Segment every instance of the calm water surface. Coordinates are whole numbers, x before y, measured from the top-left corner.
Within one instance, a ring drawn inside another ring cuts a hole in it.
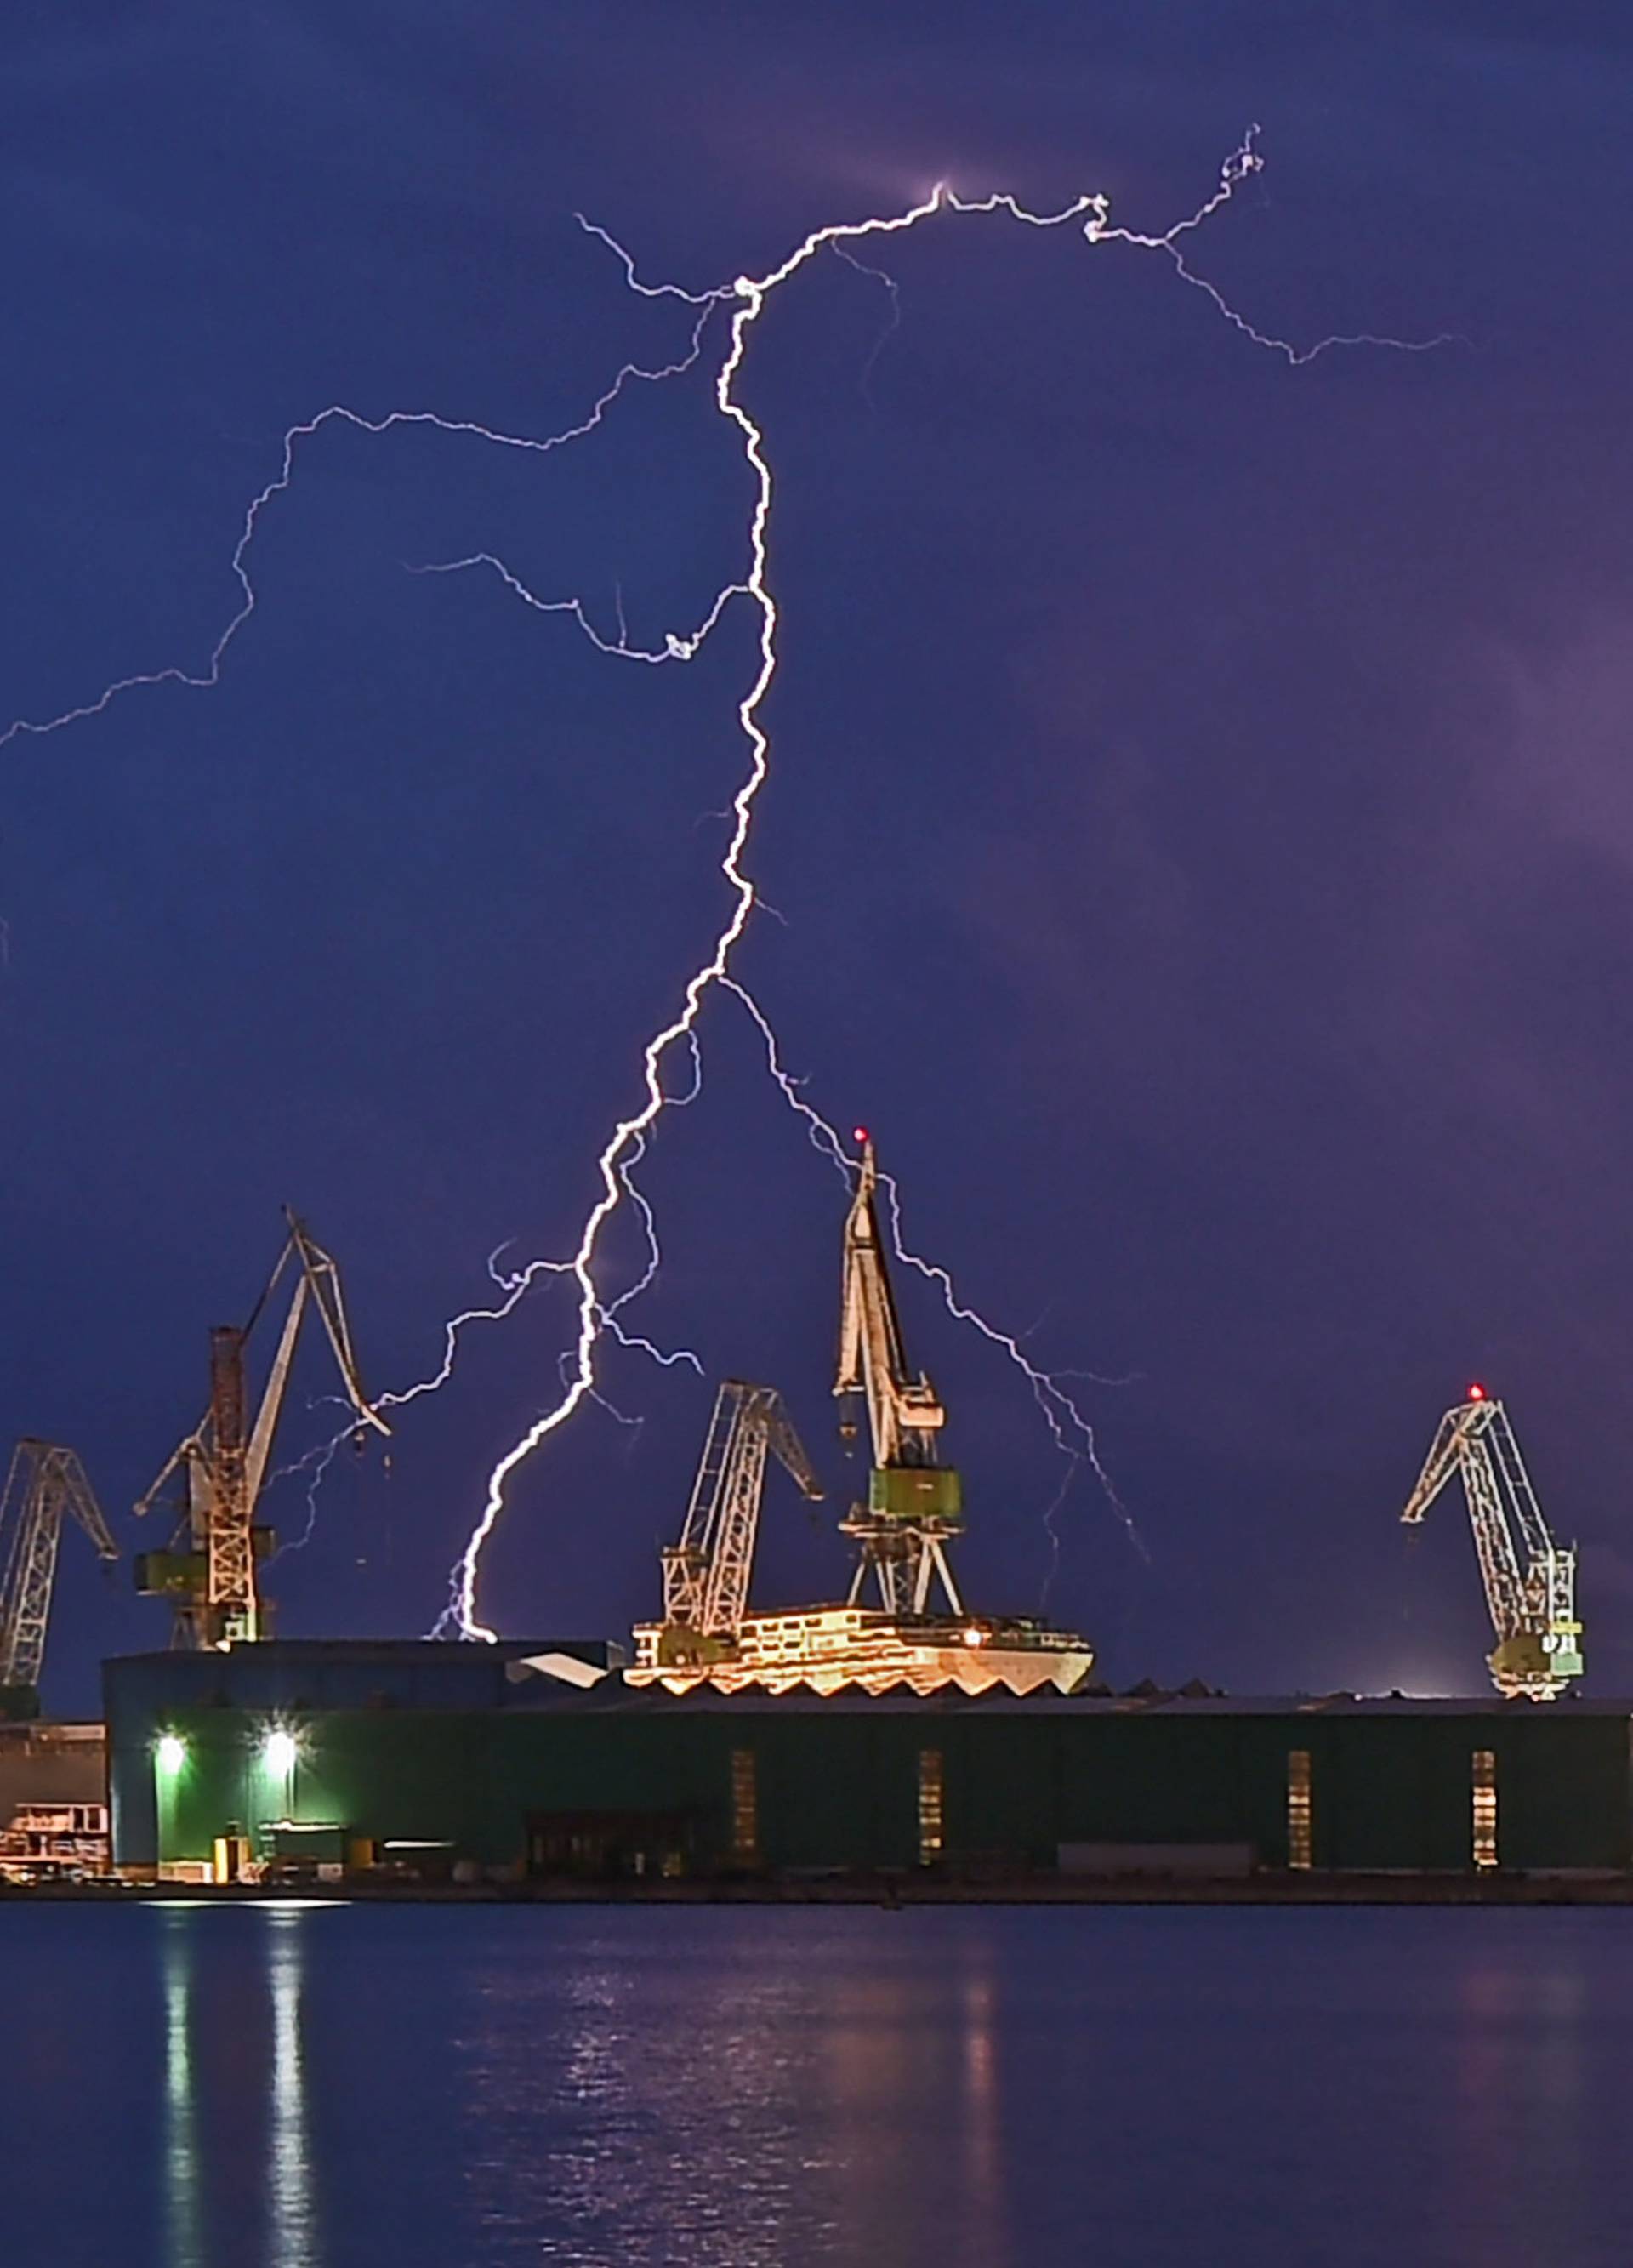
[[[391,1909],[336,1905],[313,1909],[11,1907],[0,1911],[4,2045],[0,2058],[0,2221],[8,2260],[56,2268],[374,2268],[374,2264],[570,2264],[570,2268],[1029,2268],[1041,2262],[1134,2268],[1280,2263],[1599,2266],[1633,2260],[1633,1917],[1613,1912]]]

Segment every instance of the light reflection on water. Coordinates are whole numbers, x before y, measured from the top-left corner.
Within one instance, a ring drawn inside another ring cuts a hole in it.
[[[1407,1911],[391,1908],[9,1908],[0,1917],[11,2018],[0,2074],[0,2215],[11,2257],[63,2268],[1028,2268],[1045,2260],[1114,2268],[1304,2267],[1522,2268],[1544,2257],[1624,2268],[1632,2200],[1622,2078],[1633,2014],[1633,1929],[1622,1913]]]
[[[212,1926],[208,1904],[168,1901],[158,1905],[164,2006],[164,2258],[167,2268],[201,2268],[225,2257],[265,2257],[270,2268],[321,2268],[305,2086],[302,1999],[307,1913],[297,1905],[268,1904],[254,1909],[250,1926],[263,1940],[247,1948],[221,1940],[206,1950],[197,1933]],[[222,2186],[203,2134],[213,2108],[201,2069],[197,2042],[205,2032],[215,2050],[228,2049],[228,2087],[239,2091],[260,2057],[265,2063],[263,2248],[254,2245],[252,2218],[235,2202],[228,2228],[210,2228],[210,2190]],[[210,1993],[213,1963],[205,1955],[223,1953],[264,1982],[268,2036],[258,2037],[254,2010],[239,2040],[224,2039]]]
[[[504,2257],[632,2268],[782,2268],[798,2260],[910,2261],[919,2232],[937,2228],[937,2262],[1001,2264],[992,1987],[981,1943],[950,1946],[945,1964],[911,1958],[897,1974],[893,1953],[912,1954],[910,1921],[899,1946],[869,1915],[860,1933],[814,1914],[791,1933],[787,1916],[751,1915],[619,1918],[565,1974],[549,1965],[489,1984],[467,2043],[466,2124],[483,2228]],[[525,2061],[516,2051],[519,2023],[533,2043]]]
[[[198,2152],[191,2050],[191,2008],[189,1947],[181,1927],[167,1914],[161,1926],[165,2031],[165,2161],[167,2255],[176,2268],[202,2268]]]
[[[311,1922],[298,1909],[263,1908],[261,1917],[271,1934],[267,1955],[272,2010],[272,2035],[268,2173],[269,2253],[277,2268],[319,2268],[304,2073],[301,2003],[304,1940]]]

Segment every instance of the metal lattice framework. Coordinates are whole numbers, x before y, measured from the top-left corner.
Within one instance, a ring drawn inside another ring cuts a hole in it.
[[[908,1372],[898,1312],[885,1257],[876,1205],[877,1171],[873,1143],[864,1138],[857,1187],[846,1224],[836,1396],[862,1395],[867,1406],[875,1464],[880,1468],[909,1465],[934,1466],[938,1460],[938,1438],[946,1413],[927,1377]]]
[[[183,1438],[135,1509],[144,1515],[178,1471],[185,1476],[187,1507],[184,1527],[198,1570],[182,1587],[177,1608],[179,1639],[195,1647],[228,1645],[261,1636],[263,1612],[257,1585],[255,1513],[302,1322],[310,1307],[320,1317],[346,1395],[358,1424],[388,1435],[391,1429],[365,1396],[358,1372],[336,1263],[291,1212],[286,1214],[289,1235],[246,1326],[221,1326],[211,1333],[211,1391],[209,1409],[197,1428]],[[246,1433],[246,1342],[290,1270],[296,1271],[292,1293],[253,1430]]]
[[[719,1388],[680,1540],[663,1551],[664,1622],[686,1626],[706,1637],[735,1637],[746,1612],[768,1457],[774,1454],[810,1500],[820,1500],[822,1492],[779,1394],[772,1388],[730,1379]]]
[[[63,1519],[70,1516],[85,1530],[105,1563],[121,1556],[77,1454],[72,1449],[36,1439],[24,1439],[14,1450],[0,1505],[0,1537],[9,1535],[0,1598],[0,1686],[37,1687],[40,1675]]]
[[[1467,1400],[1444,1414],[1401,1520],[1417,1525],[1455,1472],[1461,1477],[1489,1611],[1498,1644],[1488,1659],[1494,1682],[1504,1697],[1553,1700],[1582,1672],[1581,1629],[1575,1609],[1575,1550],[1557,1545],[1548,1529],[1503,1403],[1475,1390]]]
[[[876,1207],[877,1171],[873,1143],[863,1135],[863,1157],[855,1197],[846,1222],[836,1396],[863,1398],[868,1413],[873,1466],[868,1506],[855,1506],[841,1529],[859,1541],[860,1550],[850,1596],[856,1604],[872,1579],[881,1606],[892,1613],[925,1613],[933,1580],[938,1582],[948,1609],[955,1615],[963,1611],[946,1554],[946,1541],[961,1532],[957,1476],[939,1464],[938,1444],[946,1412],[927,1376],[909,1371]]]

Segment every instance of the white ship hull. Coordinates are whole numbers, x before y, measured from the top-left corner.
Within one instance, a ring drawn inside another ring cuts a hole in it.
[[[1095,1660],[1092,1647],[1076,1634],[1017,1621],[984,1617],[957,1622],[893,1616],[875,1610],[846,1607],[754,1616],[745,1620],[738,1644],[711,1660],[685,1659],[686,1634],[660,1624],[636,1629],[637,1662],[623,1673],[626,1683],[637,1687],[657,1684],[677,1696],[698,1690],[839,1692],[850,1688],[879,1694],[901,1687],[924,1695],[953,1686],[973,1696],[1000,1688],[1020,1696],[1048,1687],[1069,1694],[1085,1683]]]

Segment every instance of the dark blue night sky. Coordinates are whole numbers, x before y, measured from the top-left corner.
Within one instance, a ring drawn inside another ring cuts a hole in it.
[[[872,1126],[904,1187],[908,1233],[1043,1364],[1127,1381],[1082,1388],[1147,1560],[1085,1476],[1065,1499],[1050,1605],[1097,1638],[1114,1681],[1201,1675],[1234,1688],[1480,1687],[1487,1638],[1468,1535],[1451,1503],[1412,1546],[1394,1521],[1439,1410],[1477,1375],[1506,1395],[1556,1527],[1579,1538],[1593,1687],[1633,1681],[1627,1006],[1633,958],[1628,268],[1633,29],[1617,7],[945,4],[936,8],[381,6],[18,7],[4,32],[0,718],[51,717],[132,671],[202,667],[235,606],[232,546],[293,423],[336,401],[546,434],[578,420],[619,366],[683,351],[688,311],[633,298],[576,208],[693,289],[772,267],[813,225],[908,204],[938,177],[1051,206],[1100,188],[1129,225],[1159,229],[1198,205],[1254,119],[1267,166],[1191,245],[1193,261],[1265,331],[1460,335],[1432,355],[1339,351],[1299,370],[1248,344],[1153,256],[981,219],[939,219],[888,247],[901,300],[830,257],[805,270],[756,329],[742,387],[776,462],[774,763],[747,862],[768,897],[739,961],[820,1108]],[[721,923],[721,811],[739,781],[755,621],[740,609],[687,668],[626,666],[480,577],[416,578],[406,567],[483,549],[650,643],[741,572],[751,482],[702,371],[627,396],[593,438],[547,459],[424,431],[321,431],[249,556],[260,601],[211,690],[134,690],[94,719],[0,751],[1,1415],[79,1447],[128,1546],[159,1542],[122,1515],[203,1401],[207,1326],[248,1308],[294,1202],[342,1261],[369,1382],[399,1388],[436,1366],[445,1315],[486,1296],[485,1256],[570,1250],[609,1126],[638,1101],[638,1056]],[[772,1086],[741,1009],[717,994],[703,1017],[704,1093],[664,1124],[644,1171],[667,1256],[642,1328],[783,1389],[838,1498],[848,1485],[828,1403],[843,1191]],[[452,1385],[402,1418],[390,1463],[341,1464],[274,1585],[291,1635],[418,1631],[435,1616],[493,1460],[554,1395],[572,1305],[547,1284],[505,1325],[467,1337]],[[482,1595],[501,1629],[619,1631],[657,1602],[657,1544],[678,1526],[712,1387],[611,1351],[594,1407],[518,1476]],[[960,1565],[980,1604],[1036,1608],[1061,1465],[1015,1370],[908,1286],[909,1342],[946,1397],[973,1517]],[[166,1617],[69,1542],[47,1699],[87,1708],[100,1653],[164,1642]],[[781,1489],[768,1506],[761,1596],[832,1595],[842,1548]],[[328,1376],[311,1349],[283,1454],[322,1438]],[[608,1242],[610,1289],[640,1266],[629,1227]],[[283,1483],[268,1516],[298,1533],[303,1490]]]

